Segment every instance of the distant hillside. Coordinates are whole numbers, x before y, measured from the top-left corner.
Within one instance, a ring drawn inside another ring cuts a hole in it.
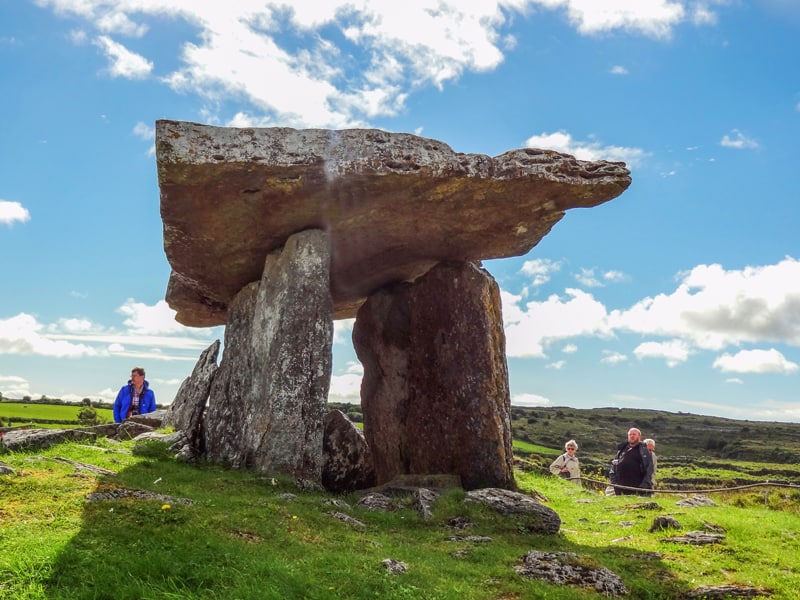
[[[653,438],[656,442],[656,451],[659,456],[706,456],[756,462],[785,463],[800,463],[800,424],[727,419],[686,413],[673,413],[665,411],[620,408],[579,409],[564,407],[532,408],[512,407],[512,428],[514,438],[535,444],[560,449],[567,440],[574,439],[578,442],[581,455],[599,458],[613,454],[615,446],[626,439],[627,430],[631,427],[638,427],[645,438]]]

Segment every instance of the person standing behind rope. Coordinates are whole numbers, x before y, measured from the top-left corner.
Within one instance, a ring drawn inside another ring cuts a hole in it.
[[[647,447],[650,452],[652,459],[653,464],[652,485],[654,490],[656,486],[657,466],[657,457],[655,451],[655,443],[653,439],[647,438],[643,442]]]
[[[550,466],[549,469],[551,473],[569,480],[577,485],[581,485],[581,476],[579,462],[578,458],[575,456],[578,446],[575,440],[569,440],[565,445],[565,453],[556,458]]]
[[[141,367],[134,367],[131,372],[131,377],[127,384],[120,389],[114,403],[113,413],[115,423],[119,423],[132,416],[152,412],[156,410],[156,403],[154,391],[149,388],[149,383],[145,378],[145,370]]]
[[[634,495],[641,494],[648,495],[650,492],[640,492],[615,486],[624,486],[628,488],[638,488],[645,490],[652,489],[653,471],[653,462],[650,452],[641,440],[641,431],[636,428],[631,428],[628,432],[628,441],[620,444],[612,464],[610,475],[611,481],[616,495]]]

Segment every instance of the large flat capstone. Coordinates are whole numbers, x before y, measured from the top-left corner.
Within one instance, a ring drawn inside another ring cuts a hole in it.
[[[458,153],[442,142],[413,135],[361,129],[343,130],[272,128],[224,128],[162,119],[156,123],[156,149],[165,252],[172,269],[166,295],[178,321],[191,327],[225,324],[230,301],[247,284],[260,279],[266,254],[283,245],[291,234],[318,227],[328,232],[331,245],[330,284],[336,318],[352,317],[369,294],[387,283],[414,280],[442,260],[477,261],[525,254],[544,237],[569,208],[595,206],[619,196],[632,182],[625,163],[601,161],[590,162],[545,149],[516,149],[495,157]]]

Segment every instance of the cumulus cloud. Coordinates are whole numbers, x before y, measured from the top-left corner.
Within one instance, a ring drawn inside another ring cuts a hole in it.
[[[774,348],[767,350],[742,350],[733,355],[726,353],[716,359],[712,366],[726,373],[734,372],[739,373],[775,373],[790,374],[796,372],[799,368],[797,364],[786,359],[784,355]]]
[[[16,222],[27,222],[30,218],[30,212],[18,202],[5,200],[0,199],[0,223],[10,225]]]
[[[788,257],[776,264],[726,271],[720,264],[699,265],[681,276],[677,289],[670,293],[645,298],[626,310],[612,311],[608,319],[614,331],[624,330],[667,338],[680,338],[702,349],[717,350],[746,343],[779,342],[800,347],[800,261]]]
[[[551,343],[575,337],[584,336],[607,337],[611,335],[607,320],[607,312],[604,305],[582,290],[569,288],[565,291],[566,297],[552,295],[542,302],[533,301],[523,304],[523,297],[500,290],[506,337],[506,349],[508,357],[547,357],[546,349]]]
[[[616,65],[611,68],[610,73],[614,75],[626,75],[629,73],[627,68],[623,66],[619,65]]]
[[[599,2],[595,0],[533,0],[534,3],[549,8],[564,9],[571,23],[575,25],[579,32],[586,34],[595,34],[617,29],[632,31],[656,38],[666,38],[670,36],[673,28],[687,17],[682,3],[665,0],[650,0]]]
[[[542,407],[551,405],[551,400],[548,398],[540,395],[529,393],[519,393],[521,394],[516,394],[511,397],[511,403],[513,406],[532,407]]]
[[[95,349],[85,344],[74,344],[64,340],[54,340],[47,336],[43,325],[39,324],[33,316],[25,313],[21,313],[13,317],[6,319],[0,319],[0,354],[16,354],[27,355],[34,354],[53,357],[69,357],[94,356],[98,354]]]
[[[724,147],[736,149],[755,149],[759,147],[759,145],[757,141],[747,136],[737,129],[733,129],[730,134],[724,135],[719,144]]]
[[[601,363],[614,365],[627,361],[628,357],[624,354],[617,352],[605,350],[603,352],[603,356],[600,361]]]
[[[345,373],[338,375],[332,375],[331,380],[328,397],[328,401],[356,404],[360,404],[360,393],[361,383],[363,376],[363,366],[357,362],[349,362],[346,367]]]
[[[333,344],[342,343],[346,344],[350,342],[352,338],[352,332],[355,321],[354,317],[349,319],[343,319],[335,320],[333,324]]]
[[[681,363],[686,362],[692,352],[691,347],[685,342],[681,340],[671,340],[664,342],[646,342],[638,345],[633,352],[636,357],[640,359],[647,358],[660,358],[666,361],[667,366],[674,367]]]
[[[185,332],[190,329],[178,323],[175,319],[176,312],[170,308],[164,299],[151,306],[129,298],[117,311],[126,318],[123,323],[133,334],[144,335]]]
[[[545,132],[529,137],[525,142],[525,146],[531,148],[540,148],[553,150],[571,155],[580,160],[589,161],[605,160],[612,161],[622,161],[633,167],[640,165],[649,154],[638,148],[629,148],[618,146],[603,146],[599,141],[582,141],[574,140],[569,132],[562,131],[550,133]]]
[[[142,56],[131,51],[121,44],[106,36],[100,36],[93,42],[103,53],[109,60],[109,65],[108,72],[113,77],[122,77],[128,79],[144,79],[150,74],[153,68],[153,63]]]
[[[250,103],[252,110],[238,114],[240,119],[279,122],[286,125],[339,127],[364,124],[365,120],[396,114],[403,109],[409,95],[426,86],[442,87],[466,73],[494,70],[517,45],[510,27],[517,18],[535,18],[532,8],[563,12],[578,31],[589,36],[616,29],[667,39],[674,28],[687,19],[681,2],[664,0],[598,2],[594,0],[503,0],[447,4],[434,0],[400,3],[359,0],[296,0],[290,3],[210,2],[75,0],[36,0],[39,5],[80,20],[81,39],[92,39],[110,61],[110,72],[114,77],[141,78],[149,76],[155,67],[147,55],[155,55],[153,28],[168,28],[159,35],[175,35],[175,22],[192,33],[181,42],[178,66],[159,79],[174,89],[194,93],[215,106],[230,96]],[[606,157],[630,162],[634,150],[608,148],[602,149]],[[141,53],[134,52],[110,36],[134,38]]]
[[[0,391],[5,397],[18,399],[31,395],[30,386],[29,382],[24,378],[16,376],[4,375],[0,375]]]
[[[561,262],[545,258],[543,259],[533,259],[524,262],[520,272],[530,278],[529,283],[534,286],[540,286],[550,281],[551,273],[558,272],[561,268]]]
[[[638,343],[630,352],[640,360],[659,358],[671,368],[683,363],[701,351],[718,351],[747,344],[783,344],[800,347],[800,262],[790,256],[775,264],[727,270],[720,265],[699,265],[679,275],[674,291],[636,301],[631,307],[610,310],[590,293],[576,289],[567,289],[564,295],[553,294],[543,301],[527,301],[524,294],[516,294],[500,289],[508,356],[546,359],[552,344],[563,342],[565,350],[578,338],[592,338],[625,340],[624,335],[632,333],[649,339]],[[777,351],[750,351],[719,357],[713,366],[725,372],[792,372],[796,366]],[[615,365],[628,360],[626,353],[604,350],[601,364]],[[554,368],[557,362],[545,365]]]

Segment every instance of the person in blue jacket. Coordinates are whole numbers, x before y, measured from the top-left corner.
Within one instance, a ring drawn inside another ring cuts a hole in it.
[[[121,388],[115,400],[113,410],[114,420],[117,424],[132,416],[152,412],[156,410],[156,401],[154,391],[149,387],[149,383],[145,378],[145,370],[141,367],[134,367],[131,372],[131,377],[127,384]]]

